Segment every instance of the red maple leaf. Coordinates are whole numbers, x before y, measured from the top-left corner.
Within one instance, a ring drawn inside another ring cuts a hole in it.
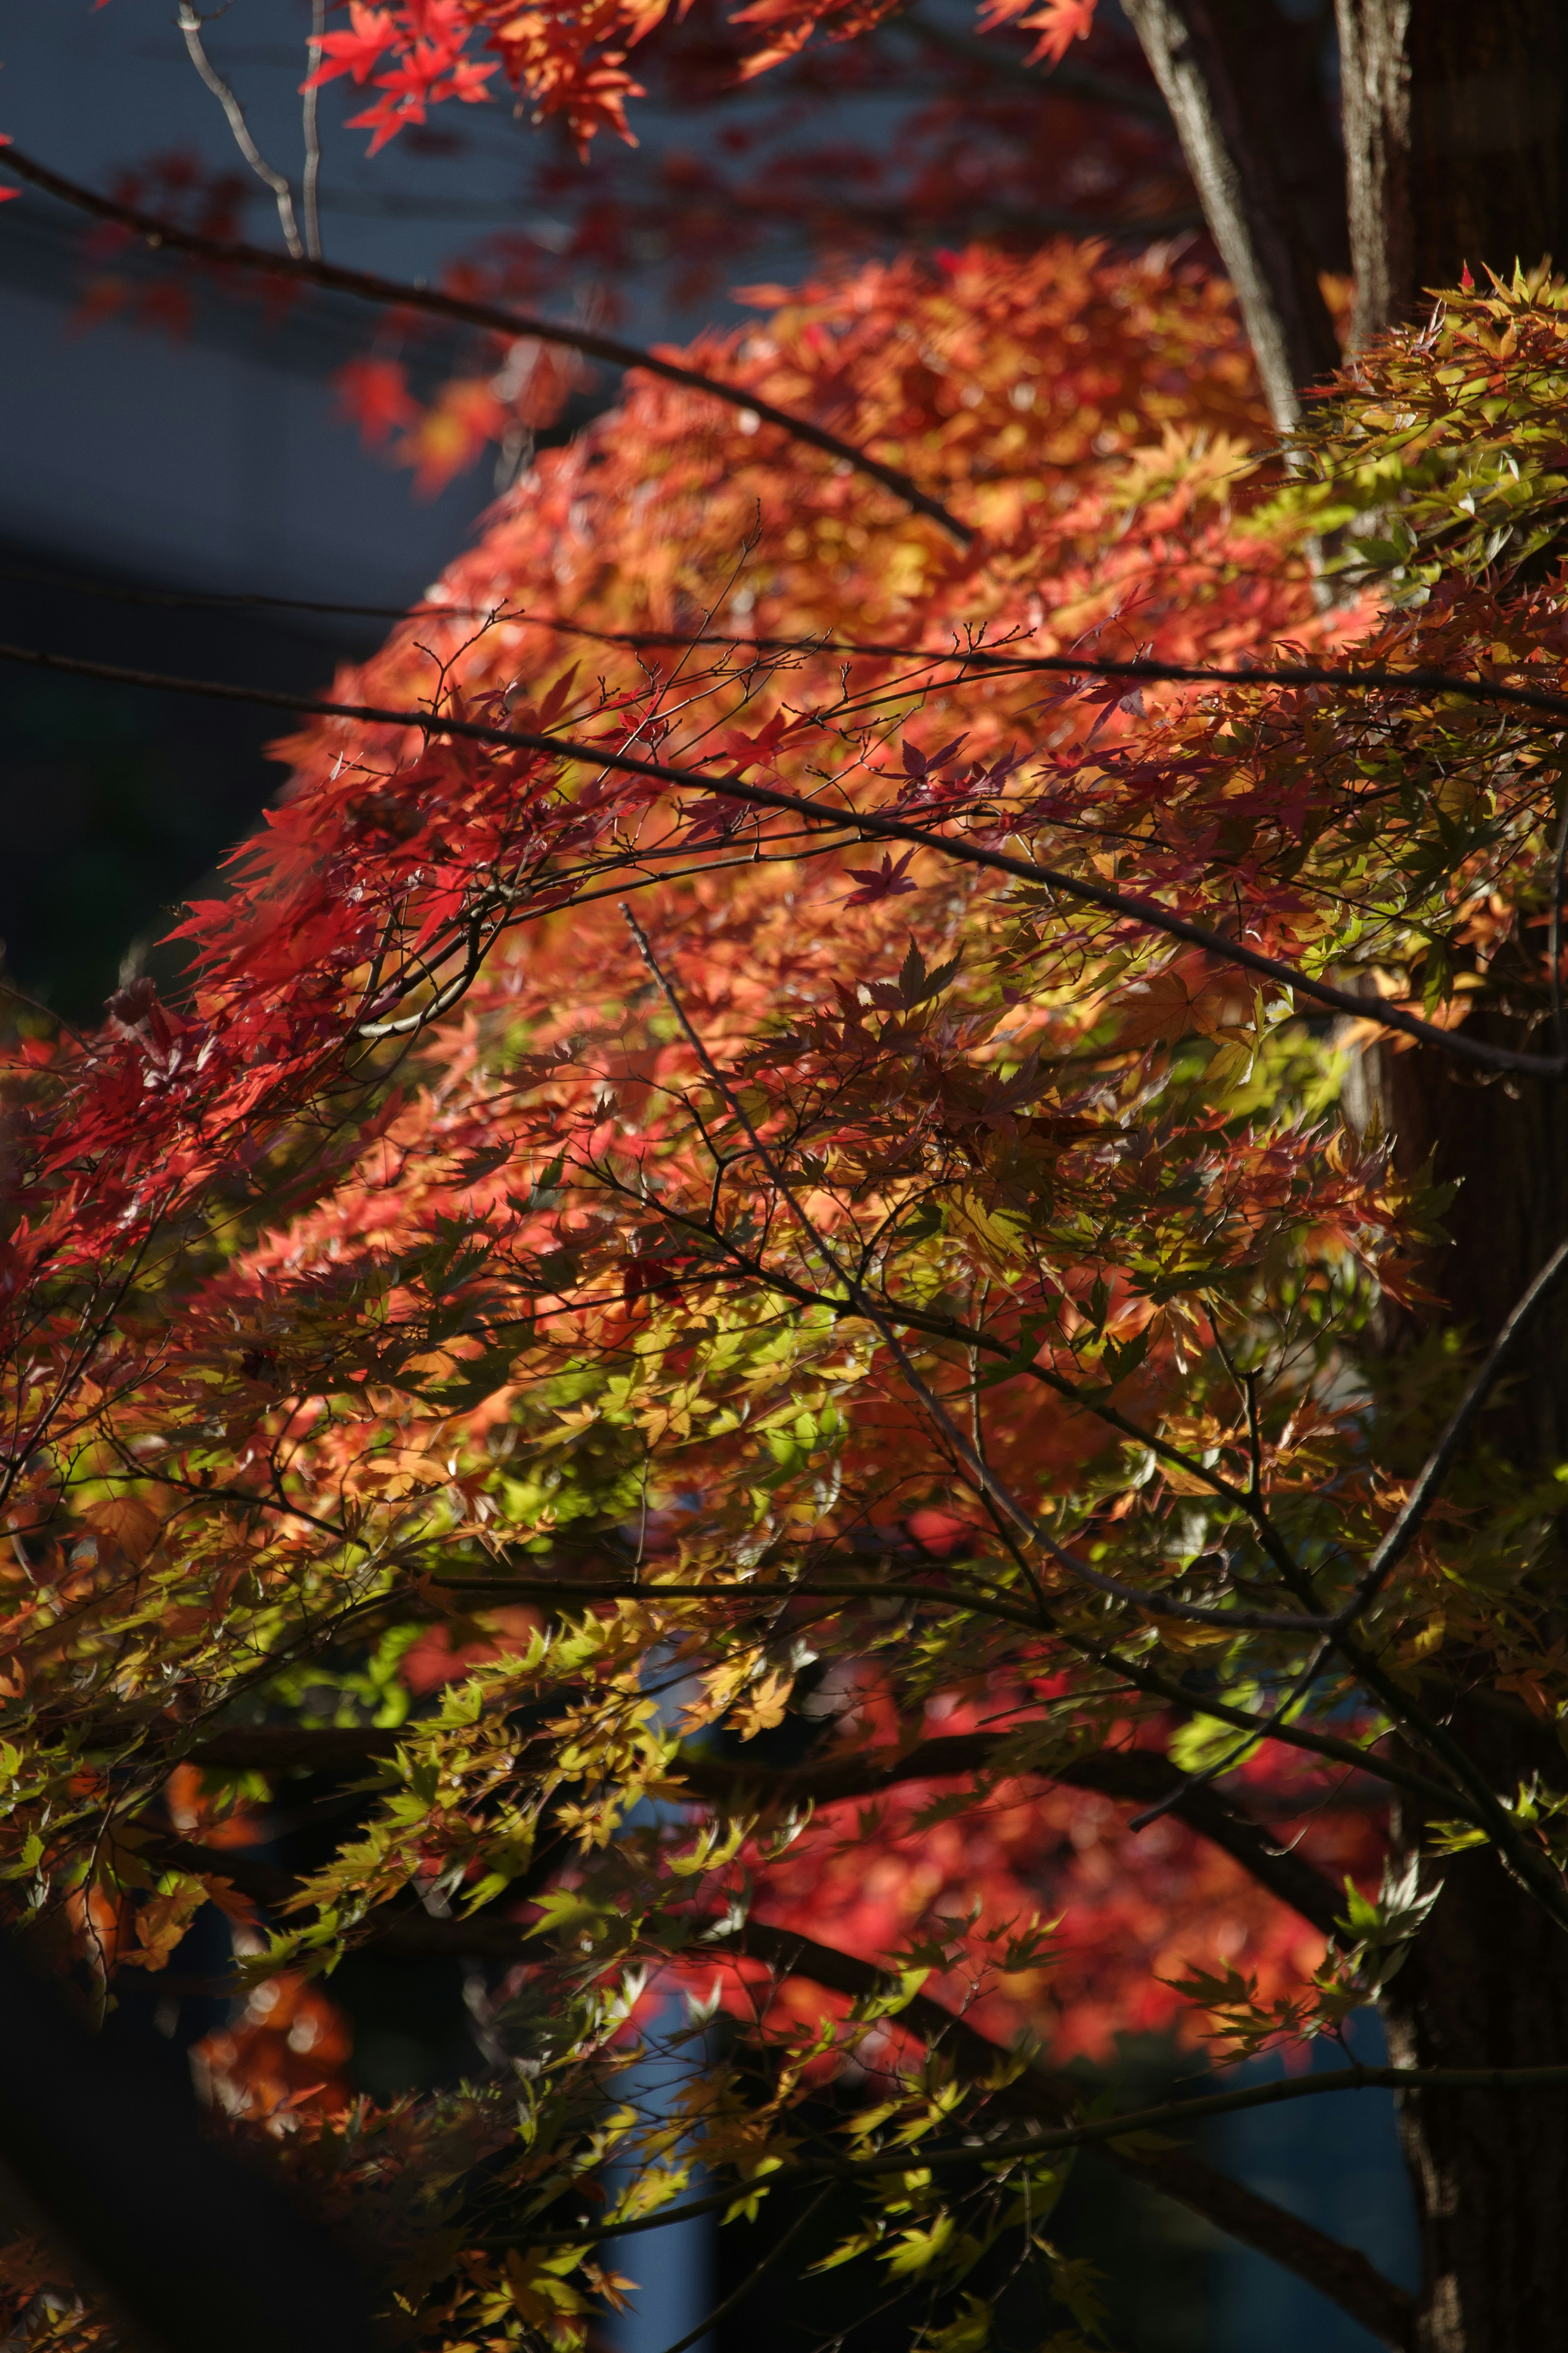
[[[847,895],[844,903],[847,905],[874,903],[900,894],[913,892],[920,886],[906,878],[906,871],[915,853],[912,849],[904,853],[895,866],[889,853],[884,853],[880,868],[847,870],[860,884],[859,888]]]
[[[342,409],[355,419],[366,442],[375,446],[385,441],[393,431],[413,426],[422,412],[408,391],[405,370],[399,361],[370,357],[349,362],[332,378]]]
[[[365,83],[384,53],[397,44],[397,28],[389,10],[364,6],[360,0],[351,0],[351,30],[325,33],[320,42],[328,58],[301,87],[307,90],[349,72],[356,82]]]

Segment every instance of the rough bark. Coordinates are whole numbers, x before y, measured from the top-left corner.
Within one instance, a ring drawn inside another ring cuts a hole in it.
[[[1335,0],[1342,50],[1347,203],[1360,342],[1421,311],[1426,290],[1539,263],[1549,252],[1568,263],[1568,5],[1549,0]],[[1568,2173],[1568,2116],[1549,2098],[1466,2105],[1429,2095],[1407,2104],[1401,2123],[1422,2220],[1426,2273],[1414,2338],[1423,2353],[1520,2353],[1561,2341],[1568,2292],[1563,2183]],[[1458,1191],[1446,1221],[1452,1242],[1426,1269],[1438,1303],[1383,1337],[1391,1350],[1439,1324],[1484,1345],[1568,1226],[1568,1089],[1478,1083],[1438,1057],[1378,1050],[1360,1074],[1363,1115],[1375,1107],[1405,1166],[1426,1163]],[[1452,1863],[1435,1909],[1384,2004],[1394,2058],[1422,2065],[1561,2062],[1568,2053],[1568,1944],[1485,1852]],[[1304,381],[1300,254],[1244,121],[1238,79],[1215,30],[1217,0],[1140,0],[1129,8],[1175,116],[1215,241],[1235,277],[1268,393]],[[1568,1457],[1568,1309],[1559,1303],[1537,1321],[1489,1433],[1500,1454],[1528,1476]],[[1530,1733],[1470,1703],[1453,1720],[1497,1789],[1510,1796],[1536,1769],[1568,1780],[1568,1766]],[[1425,1826],[1404,1809],[1398,1836],[1414,1852]],[[1461,1684],[1465,1661],[1442,1659]]]
[[[1209,227],[1237,296],[1274,422],[1284,432],[1300,421],[1301,388],[1331,373],[1340,360],[1336,336],[1321,288],[1311,238],[1279,164],[1280,142],[1272,133],[1272,115],[1250,73],[1246,36],[1230,24],[1224,0],[1124,0],[1125,8],[1171,111]]]
[[[1476,1344],[1491,1337],[1568,1227],[1568,1088],[1552,1082],[1488,1075],[1422,1048],[1398,1052],[1382,1044],[1362,1057],[1346,1091],[1344,1110],[1359,1129],[1374,1114],[1391,1138],[1396,1167],[1411,1176],[1430,1165],[1439,1181],[1456,1188],[1441,1219],[1448,1240],[1426,1253],[1419,1271],[1441,1304],[1385,1332],[1383,1345],[1391,1350],[1437,1325],[1457,1327]],[[1567,1293],[1547,1303],[1522,1337],[1487,1421],[1488,1435],[1521,1471],[1568,1460],[1568,1297]],[[1470,1023],[1471,1035],[1515,1046],[1524,1042],[1521,1025],[1487,1014]]]
[[[1518,259],[1529,269],[1551,253],[1568,262],[1563,229],[1568,195],[1568,8],[1553,0],[1336,0],[1342,57],[1347,187],[1352,266],[1359,290],[1353,334],[1358,343],[1418,311],[1431,290],[1454,284],[1467,262],[1478,280],[1486,265],[1506,274]]]
[[[1568,2304],[1568,2244],[1562,2185],[1568,2177],[1568,2109],[1553,2095],[1521,2094],[1505,2104],[1429,2094],[1402,2103],[1401,2133],[1416,2191],[1424,2246],[1425,2291],[1413,2340],[1422,2353],[1525,2353],[1557,2340]],[[1396,1165],[1412,1172],[1428,1164],[1458,1189],[1444,1219],[1450,1244],[1431,1252],[1423,1271],[1442,1305],[1384,1333],[1384,1347],[1394,1354],[1436,1324],[1489,1338],[1568,1225],[1568,1090],[1537,1082],[1481,1083],[1439,1056],[1377,1048],[1363,1059],[1348,1105],[1361,1121],[1375,1113],[1391,1134]],[[1432,1916],[1382,2002],[1393,2060],[1405,2065],[1541,2064],[1568,2058],[1568,1941],[1486,1852],[1452,1862]],[[1487,1437],[1525,1475],[1568,1458],[1568,1303],[1551,1301],[1523,1341],[1513,1377],[1490,1414]],[[1533,1778],[1568,1781],[1563,1751],[1521,1712],[1517,1720],[1472,1702],[1455,1714],[1453,1726],[1499,1791],[1509,1796]],[[1415,1853],[1426,1824],[1407,1800],[1396,1815],[1396,1853]],[[1517,1042],[1518,1028],[1491,1016],[1491,1034]],[[1462,1682],[1464,1661],[1440,1662]]]
[[[1568,2295],[1568,2233],[1564,2230],[1564,2183],[1568,2179],[1568,2108],[1560,2094],[1521,2092],[1498,2101],[1431,2092],[1402,2102],[1401,2131],[1416,2192],[1424,2250],[1424,2288],[1412,2341],[1420,2353],[1533,2353],[1562,2341]],[[1568,2050],[1568,1938],[1509,1880],[1491,1853],[1477,1852],[1451,1862],[1437,1905],[1405,1966],[1387,1989],[1383,2006],[1392,2061],[1408,2066],[1520,2065],[1560,2060]],[[1489,1755],[1496,1787],[1517,1788],[1521,1762],[1492,1726],[1466,1725],[1471,1754]],[[1401,1842],[1415,1843],[1420,1825],[1405,1820]]]

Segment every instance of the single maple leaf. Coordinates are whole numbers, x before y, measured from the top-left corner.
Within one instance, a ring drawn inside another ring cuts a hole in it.
[[[915,852],[912,849],[904,853],[895,865],[889,853],[884,853],[880,868],[867,869],[850,868],[846,871],[858,881],[860,887],[846,895],[845,905],[871,904],[894,896],[915,892],[920,886],[907,879],[906,871]]]

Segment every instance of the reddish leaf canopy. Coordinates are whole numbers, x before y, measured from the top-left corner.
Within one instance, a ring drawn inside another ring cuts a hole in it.
[[[476,104],[491,96],[487,85],[499,69],[538,113],[563,115],[581,152],[601,129],[631,142],[626,102],[646,93],[626,69],[628,53],[671,13],[686,13],[674,0],[591,0],[568,11],[544,5],[517,9],[510,0],[405,0],[405,5],[380,8],[350,0],[351,26],[324,35],[325,60],[310,79],[318,85],[344,75],[386,93],[349,122],[371,130],[373,154],[407,125],[424,123],[429,108],[450,99]],[[731,13],[731,23],[759,30],[740,70],[748,79],[791,58],[821,29],[838,41],[857,38],[889,13],[889,0],[754,0]],[[1087,38],[1093,22],[1094,0],[1046,0],[1032,16],[1011,5],[987,5],[980,20],[988,27],[1016,18],[1041,34],[1035,56],[1059,61],[1074,39]],[[495,62],[468,53],[476,37]]]
[[[302,1979],[355,1945],[487,1957],[493,2035],[522,2070],[447,2107],[310,2116],[255,2016],[208,2063],[386,2244],[389,2275],[424,2343],[579,2342],[605,2281],[583,2180],[630,2160],[626,2217],[679,2199],[697,2160],[741,2211],[812,2167],[796,2128],[807,2095],[840,2094],[861,2158],[845,2243],[960,2299],[972,2244],[1048,2212],[1060,2164],[1005,2152],[974,2191],[972,2122],[1060,2116],[1071,2094],[1041,2073],[980,2082],[923,2057],[957,2008],[999,2045],[1026,2027],[1059,2059],[1154,2025],[1255,2045],[1341,2024],[1409,1933],[1393,1891],[1377,1904],[1377,1790],[1415,1781],[1450,1845],[1491,1837],[1545,1902],[1562,1900],[1552,1829],[1479,1797],[1429,1732],[1422,1695],[1453,1644],[1507,1703],[1553,1715],[1564,1699],[1529,1594],[1538,1495],[1496,1496],[1483,1453],[1419,1511],[1415,1472],[1454,1382],[1448,1359],[1374,1397],[1358,1337],[1377,1304],[1415,1298],[1435,1204],[1337,1115],[1341,1047],[1226,956],[1227,941],[1461,1023],[1504,980],[1548,1016],[1556,722],[1413,685],[1373,698],[1321,686],[1105,684],[1030,664],[1136,653],[1228,666],[1315,651],[1563,688],[1561,294],[1521,280],[1367,360],[1303,471],[1279,467],[1226,293],[1191,262],[1058,244],[1027,267],[983,248],[821,279],[700,354],[901,466],[974,525],[971,549],[767,426],[649,379],[573,447],[541,458],[421,610],[335,693],[406,718],[314,720],[285,745],[292,780],[217,900],[191,912],[188,996],[128,986],[85,1043],[20,1031],[7,1074],[5,1730],[5,1866],[35,1936],[81,1968],[155,1968],[207,1895],[269,1915],[254,1971],[337,2057]],[[335,1729],[367,1778],[363,1811],[321,1869],[280,1888],[218,1834]],[[740,2056],[692,2066],[677,2127],[613,2105],[616,2071],[649,1996],[679,1984],[732,2007]],[[1358,601],[1319,611],[1309,549],[1342,532]],[[446,7],[406,18],[432,51],[489,20]],[[919,825],[921,841],[867,860],[866,811]],[[215,1775],[181,1824],[170,1774],[205,1752]],[[1203,923],[1217,950],[1175,950],[1149,906]],[[1363,1891],[1335,1946],[1322,1933],[1346,1873]],[[1184,1777],[1215,1769],[1227,1798],[1204,1815]],[[1134,1831],[1129,1810],[1169,1797],[1184,1810]]]

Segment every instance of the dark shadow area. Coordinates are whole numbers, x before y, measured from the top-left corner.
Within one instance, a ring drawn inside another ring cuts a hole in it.
[[[894,2293],[902,2285],[875,2254],[818,2272],[847,2229],[844,2204],[831,2199],[803,2224],[812,2196],[802,2190],[771,2197],[755,2224],[734,2223],[717,2234],[714,2306],[734,2295],[793,2226],[802,2225],[785,2251],[710,2334],[711,2353],[811,2353],[843,2343],[845,2353],[908,2353],[921,2302]],[[1106,2305],[1105,2338],[1121,2353],[1211,2353],[1216,2236],[1195,2217],[1129,2179],[1101,2157],[1088,2151],[1075,2162],[1047,2234],[1065,2262],[1094,2267]],[[994,2304],[996,2353],[1031,2353],[1073,2327],[1072,2316],[1051,2293],[1048,2267],[1041,2259],[1019,2265],[1015,2240],[982,2261],[964,2284],[967,2292]],[[1125,2049],[1113,2070],[1085,2071],[1087,2082],[1114,2082],[1119,2105],[1142,2105],[1173,2095],[1179,2076],[1193,2089],[1194,2059],[1152,2040]],[[837,2147],[844,2109],[824,2102],[806,2111],[807,2122]]]
[[[285,774],[265,747],[289,729],[287,715],[136,687],[49,674],[0,662],[0,923],[8,976],[71,1020],[94,1019],[135,943],[153,943],[173,926],[184,894],[211,881],[222,857],[251,828]],[[329,689],[337,660],[373,650],[383,626],[367,620],[335,639],[259,609],[212,607],[172,610],[80,593],[64,566],[32,551],[0,545],[0,640],[125,666],[319,695]],[[110,590],[139,586],[109,575],[75,575],[85,586]],[[179,973],[176,950],[160,955],[161,979]]]
[[[1216,2120],[1205,2137],[1205,2152],[1212,2161],[1332,2237],[1364,2253],[1395,2284],[1414,2293],[1419,2286],[1421,2265],[1418,2229],[1411,2187],[1400,2151],[1393,2095],[1384,2091],[1331,2094],[1289,2107],[1259,2108]],[[1377,2340],[1329,2300],[1251,2250],[1235,2247],[1224,2267],[1216,2309],[1214,2353],[1248,2353],[1266,2343],[1269,2353],[1378,2353]],[[1370,2064],[1384,2063],[1388,2055],[1379,2014],[1369,2006],[1348,2021],[1347,2043],[1352,2056]],[[1274,2081],[1287,2071],[1278,2053],[1235,2070],[1233,2080],[1245,2084]],[[1344,2064],[1345,2052],[1325,2038],[1305,2055],[1311,2069],[1325,2072]]]
[[[289,714],[156,689],[42,672],[0,659],[0,927],[5,972],[24,990],[76,1023],[97,1019],[129,956],[175,995],[185,959],[181,948],[158,948],[191,894],[217,895],[222,860],[253,827],[287,776],[266,747],[292,732]],[[337,664],[368,658],[392,625],[377,617],[319,617],[218,601],[175,606],[134,601],[151,584],[0,539],[0,641],[146,671],[317,696],[330,694]],[[612,396],[609,385],[593,398],[576,396],[557,424],[535,437],[541,449],[565,444]],[[387,497],[407,500],[406,483],[389,475]]]

